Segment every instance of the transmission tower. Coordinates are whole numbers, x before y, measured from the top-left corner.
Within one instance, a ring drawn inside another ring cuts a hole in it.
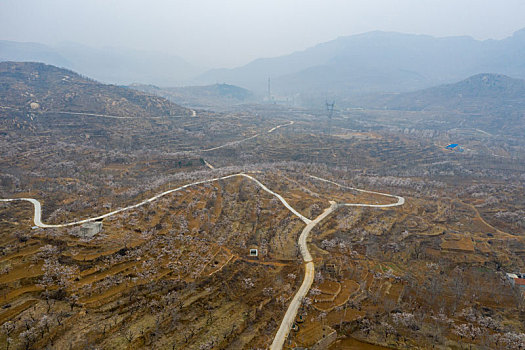
[[[327,101],[325,101],[329,120],[331,120],[333,113],[334,109],[335,101],[333,101],[330,103]]]
[[[330,104],[327,100],[325,103],[326,105],[328,120],[328,132],[330,136],[331,134],[331,126],[332,118],[334,110],[335,101],[332,101]]]
[[[272,103],[271,86],[271,79],[272,78],[268,77],[268,92],[267,90],[268,96],[268,102],[271,103]]]

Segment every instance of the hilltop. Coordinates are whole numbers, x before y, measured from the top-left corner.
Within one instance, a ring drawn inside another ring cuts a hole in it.
[[[81,112],[131,117],[150,116],[170,116],[191,115],[192,112],[165,99],[122,87],[102,84],[78,74],[72,71],[41,63],[23,62],[0,62],[0,104],[4,107],[32,109],[36,112],[51,112],[56,111]]]
[[[475,75],[456,83],[442,85],[412,92],[397,94],[387,94],[371,96],[361,99],[354,99],[354,103],[369,107],[385,109],[421,111],[426,110],[454,110],[479,113],[487,111],[521,109],[525,106],[525,80],[513,78],[499,74],[484,73]]]
[[[254,94],[248,90],[235,85],[223,84],[217,84],[202,86],[170,87],[166,88],[162,88],[152,85],[132,84],[130,88],[164,97],[175,103],[196,108],[205,108],[245,103],[254,99]]]

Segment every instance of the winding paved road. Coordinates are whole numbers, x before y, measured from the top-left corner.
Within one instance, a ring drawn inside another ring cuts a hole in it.
[[[290,121],[288,124],[284,124],[280,125],[274,127],[269,130],[268,129],[268,133],[271,133],[276,130],[282,127],[289,126],[294,124],[294,121]]]
[[[34,224],[39,227],[44,228],[54,228],[72,226],[94,221],[106,218],[127,210],[133,209],[154,201],[168,194],[184,189],[188,187],[205,183],[217,181],[221,179],[225,179],[241,175],[239,174],[235,174],[212,179],[194,182],[180,187],[163,192],[137,204],[115,210],[111,212],[95,217],[63,224],[46,224],[41,222],[41,205],[38,200],[31,198],[0,199],[0,202],[27,201],[33,204],[34,208]]]
[[[403,197],[389,194],[359,189],[342,185],[332,181],[315,176],[309,175],[311,178],[332,184],[336,186],[361,192],[381,195],[398,199],[396,203],[379,205],[355,203],[345,203],[339,204],[330,200],[331,206],[325,209],[323,213],[313,220],[309,222],[300,235],[298,243],[305,265],[305,276],[302,284],[289,306],[278,331],[270,347],[270,350],[281,350],[295,320],[303,299],[309,291],[313,282],[315,274],[315,267],[310,253],[307,246],[307,241],[310,231],[320,222],[338,208],[342,206],[371,207],[378,208],[393,207],[402,205],[406,202]]]
[[[31,198],[22,198],[0,199],[0,202],[5,202],[26,201],[32,203],[34,207],[34,224],[39,227],[44,228],[55,228],[72,226],[95,221],[109,217],[125,211],[139,207],[152,202],[168,194],[193,186],[206,183],[214,182],[219,180],[231,178],[237,176],[241,176],[249,179],[253,181],[265,191],[278,198],[286,208],[288,208],[294,215],[298,216],[301,220],[307,224],[311,223],[311,220],[305,217],[297,211],[280,195],[272,191],[258,180],[251,176],[244,173],[235,174],[219,177],[206,180],[198,181],[169,190],[163,192],[143,201],[133,205],[118,209],[102,215],[68,223],[60,224],[46,224],[41,221],[41,204],[38,200]]]
[[[31,198],[0,199],[1,202],[27,201],[33,204],[34,208],[34,224],[39,227],[44,228],[57,228],[77,225],[102,219],[109,217],[127,210],[133,209],[152,202],[168,194],[193,186],[201,184],[213,182],[238,176],[245,177],[253,181],[265,191],[275,196],[293,213],[306,223],[310,223],[310,220],[304,217],[288,204],[283,197],[269,189],[259,181],[249,175],[241,173],[229,175],[195,182],[181,186],[177,188],[165,191],[141,202],[133,205],[118,209],[102,215],[78,221],[62,224],[46,224],[41,221],[41,204],[38,200]]]
[[[260,135],[258,134],[256,134],[247,138],[236,141],[232,141],[222,145],[215,147],[207,149],[203,149],[199,151],[203,152],[207,152],[219,149],[226,147],[235,145],[257,137]]]
[[[339,184],[330,180],[325,179],[312,175],[308,175],[312,178],[335,185],[336,186],[360,192],[380,195],[397,199],[397,203],[388,204],[372,205],[374,204],[344,203],[340,205],[346,206],[369,207],[382,208],[389,207],[393,207],[402,205],[405,203],[405,199],[403,197],[389,194],[360,189]]]
[[[284,343],[296,318],[298,311],[303,299],[309,291],[313,282],[315,274],[315,267],[310,253],[307,246],[307,239],[311,230],[321,221],[330,214],[337,208],[337,204],[332,201],[331,206],[325,209],[323,213],[313,220],[310,221],[303,230],[299,238],[298,244],[305,264],[305,274],[303,282],[291,302],[287,310],[270,348],[272,350],[282,349]]]
[[[54,228],[72,226],[105,218],[127,210],[133,209],[154,201],[166,195],[192,186],[240,176],[247,178],[254,182],[265,191],[279,199],[283,205],[304,222],[306,225],[299,237],[298,244],[302,257],[305,263],[305,274],[303,282],[289,306],[273,341],[270,348],[272,350],[278,350],[282,348],[294,322],[303,299],[309,291],[313,282],[315,273],[315,267],[310,253],[307,244],[308,237],[312,229],[320,222],[338,208],[342,206],[375,207],[375,208],[392,207],[403,205],[405,201],[403,197],[377,192],[359,189],[342,185],[326,179],[310,175],[309,177],[341,187],[366,193],[376,194],[398,199],[397,203],[380,205],[353,203],[346,203],[338,204],[334,201],[330,201],[330,207],[326,208],[322,214],[312,220],[302,215],[295,209],[279,194],[271,190],[254,177],[244,173],[239,173],[230,175],[194,182],[169,190],[165,191],[137,204],[115,210],[111,212],[98,216],[78,221],[62,224],[46,224],[41,222],[41,205],[38,200],[31,198],[0,199],[1,202],[27,201],[33,204],[34,208],[34,224],[39,227],[44,228]]]
[[[238,144],[249,140],[257,137],[261,134],[255,134],[255,135],[239,140],[236,141],[232,141],[222,145],[211,148],[199,150],[202,152],[207,152]],[[268,130],[267,133],[271,133],[279,128],[289,126],[294,124],[294,121],[290,121],[290,122],[286,124],[278,125]]]
[[[93,116],[98,117],[118,119],[144,119],[146,118],[151,119],[174,118],[182,118],[186,116],[173,116],[169,115],[165,116],[158,116],[142,117],[120,116],[113,115],[101,114],[86,112],[76,112],[64,111],[42,110],[35,110],[32,112],[39,114],[59,114],[78,115]],[[22,109],[13,107],[4,106],[0,106],[0,108],[5,109],[9,109],[13,110],[22,111]],[[195,117],[197,113],[192,109],[192,116]]]

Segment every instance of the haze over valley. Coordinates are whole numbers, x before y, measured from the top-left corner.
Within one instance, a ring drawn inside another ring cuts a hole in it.
[[[468,349],[525,349],[525,32],[523,2],[443,1],[439,3],[372,1],[233,1],[155,2],[128,1],[71,3],[64,0],[15,2],[10,0],[0,5],[0,264],[0,348],[11,349]]]

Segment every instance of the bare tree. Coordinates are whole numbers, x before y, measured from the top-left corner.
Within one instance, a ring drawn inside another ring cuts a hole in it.
[[[123,329],[120,332],[120,333],[129,344],[131,344],[135,336],[134,332],[129,328],[127,330]]]
[[[11,334],[15,329],[16,328],[14,323],[11,321],[6,321],[2,326],[2,330],[6,336],[6,350],[9,350],[10,345],[12,342]]]

